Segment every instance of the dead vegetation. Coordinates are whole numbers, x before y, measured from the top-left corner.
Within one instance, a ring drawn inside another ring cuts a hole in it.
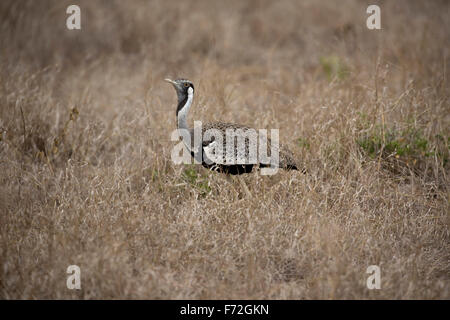
[[[381,2],[382,31],[369,31],[365,25],[367,3],[356,1],[331,2],[303,1],[170,1],[78,1],[82,11],[82,31],[70,31],[65,28],[67,1],[20,1],[1,1],[0,5],[0,296],[5,299],[26,298],[253,299],[391,299],[450,299],[449,190],[450,105],[449,100],[449,4],[444,1],[407,1]],[[281,141],[293,151],[307,173],[281,171],[274,176],[248,175],[243,178],[251,198],[236,178],[213,173],[198,166],[173,164],[169,155],[174,145],[169,136],[175,128],[175,97],[172,88],[162,81],[165,77],[187,77],[195,82],[197,93],[190,120],[239,122],[258,128],[279,128]],[[66,289],[66,268],[73,263],[81,267],[82,291]],[[381,266],[381,290],[366,289],[366,268],[373,264]]]

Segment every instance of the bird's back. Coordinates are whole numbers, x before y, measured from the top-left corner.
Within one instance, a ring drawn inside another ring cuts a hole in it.
[[[272,140],[262,133],[252,128],[242,125],[231,123],[215,122],[202,125],[202,144],[203,150],[206,155],[212,162],[224,165],[228,163],[236,163],[255,164],[259,163],[262,166],[270,166],[270,162],[264,164],[259,162],[258,154],[259,150],[258,145],[259,135],[263,135],[262,139],[266,141],[267,151],[267,157],[271,157],[272,148],[279,153],[279,166],[280,168],[297,170],[297,166],[290,151],[281,145],[272,146]],[[218,136],[221,136],[223,154],[219,155],[216,152]],[[228,143],[232,143],[233,149],[233,154],[227,153],[226,147]],[[227,130],[229,133],[228,138],[233,137],[233,141],[227,141]]]

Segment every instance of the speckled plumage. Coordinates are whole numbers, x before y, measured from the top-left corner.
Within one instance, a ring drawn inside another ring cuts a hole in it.
[[[207,168],[225,173],[238,174],[251,172],[255,165],[262,167],[270,167],[270,163],[260,163],[259,159],[252,159],[249,155],[253,147],[258,150],[258,138],[261,133],[256,130],[246,126],[230,123],[216,122],[212,123],[202,124],[201,138],[202,136],[201,151],[202,165]],[[177,114],[178,126],[179,129],[185,129],[189,131],[191,139],[190,143],[185,143],[192,156],[200,159],[198,152],[200,148],[194,145],[194,129],[187,128],[186,121],[187,115],[192,102],[194,88],[192,83],[188,80],[184,79],[173,80],[165,79],[173,85],[177,92],[178,100]],[[298,170],[292,154],[287,148],[279,145],[278,150],[279,158],[278,167],[289,170]],[[232,155],[226,153],[227,137],[227,130],[232,130],[234,137],[234,151]],[[271,152],[272,142],[270,138],[263,136],[266,140],[267,152],[267,156],[271,158]],[[222,141],[223,150],[221,155],[215,150],[219,150],[216,139]],[[256,134],[257,139],[249,139],[250,134]],[[246,143],[238,144],[239,138]],[[208,132],[213,134],[212,138],[207,136]]]

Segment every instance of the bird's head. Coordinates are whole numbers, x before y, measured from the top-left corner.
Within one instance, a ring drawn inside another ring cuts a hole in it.
[[[184,79],[170,80],[172,79],[165,79],[165,81],[172,84],[176,91],[178,97],[178,101],[180,102],[184,100],[188,97],[189,93],[192,94],[194,93],[194,86],[192,82],[188,80]]]

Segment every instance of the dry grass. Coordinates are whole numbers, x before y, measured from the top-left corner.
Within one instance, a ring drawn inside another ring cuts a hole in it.
[[[65,10],[72,1],[21,1],[1,1],[0,8],[0,298],[80,298],[295,299],[450,298],[449,177],[450,106],[449,101],[449,4],[445,1],[381,1],[383,31],[370,31],[365,27],[366,1],[194,1],[78,1],[82,10],[82,31],[70,31],[65,29]],[[162,79],[166,77],[187,77],[196,83],[197,95],[190,119],[234,121],[260,128],[279,128],[281,141],[290,148],[308,173],[282,172],[274,176],[248,175],[243,178],[253,197],[247,196],[238,180],[194,166],[180,166],[172,164],[170,133],[175,127],[175,92]],[[73,263],[81,267],[82,291],[66,289],[66,268]],[[372,264],[381,266],[382,290],[367,290],[365,269]]]

